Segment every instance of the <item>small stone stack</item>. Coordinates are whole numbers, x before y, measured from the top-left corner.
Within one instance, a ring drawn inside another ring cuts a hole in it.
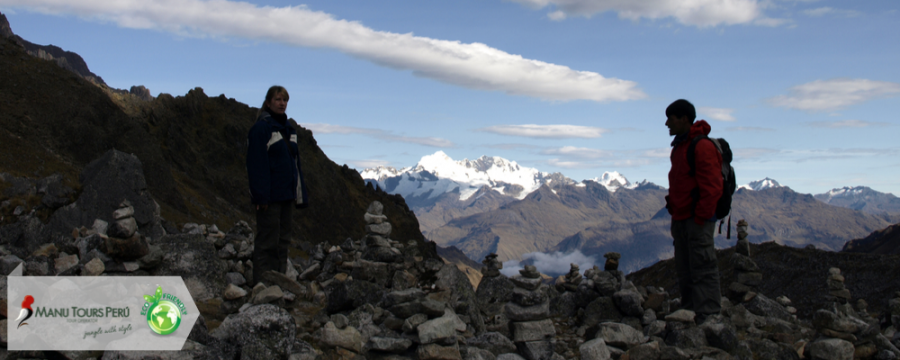
[[[581,275],[579,266],[574,263],[570,263],[570,271],[564,277],[562,282],[556,284],[557,290],[561,292],[568,291],[577,291],[578,286],[582,283],[583,279],[582,275]]]
[[[408,339],[415,339],[418,345],[416,349],[417,359],[461,359],[459,344],[459,338],[467,329],[466,323],[457,316],[446,302],[433,299],[417,288],[411,288],[386,294],[382,303],[387,309],[390,314],[382,323],[386,328],[404,334],[397,336],[393,336],[386,334],[370,338],[366,347],[379,353],[401,353],[413,346],[413,342]]]
[[[748,301],[756,295],[758,286],[762,283],[762,274],[758,266],[749,256],[741,254],[739,250],[732,255],[732,263],[734,267],[735,281],[731,283],[728,289],[728,298],[736,303]],[[739,244],[738,249],[741,248]]]
[[[366,250],[362,257],[367,260],[388,263],[395,262],[402,258],[400,249],[393,248],[389,237],[392,228],[390,223],[386,221],[387,217],[383,213],[383,205],[377,201],[373,201],[369,206],[364,217],[367,224],[365,228],[367,233],[365,241]]]
[[[488,254],[482,262],[483,266],[481,270],[484,277],[496,277],[502,274],[498,271],[503,268],[502,263],[497,259],[498,255],[495,253]]]
[[[132,260],[140,258],[146,255],[150,252],[149,245],[146,240],[141,234],[137,232],[138,226],[134,216],[134,209],[128,200],[124,200],[113,213],[114,222],[108,228],[108,237],[106,240],[107,254],[114,258],[126,260]]]
[[[748,224],[745,219],[740,219],[737,224],[737,231],[738,239],[735,251],[739,254],[750,257],[749,241],[747,240],[748,232]]]
[[[505,312],[511,322],[510,329],[519,354],[529,360],[544,360],[559,356],[554,351],[556,332],[553,323],[550,319],[549,298],[547,291],[550,287],[542,284],[541,275],[533,265],[527,265],[518,275],[510,278],[515,286],[512,295],[512,301],[506,305]]]
[[[829,293],[827,297],[828,301],[833,301],[840,304],[847,304],[851,298],[850,291],[844,287],[844,278],[841,274],[841,269],[833,267],[829,269],[829,276],[827,283]]]
[[[621,254],[616,252],[608,252],[603,256],[608,260],[606,260],[604,269],[607,271],[617,271],[619,264],[619,259],[621,258]]]

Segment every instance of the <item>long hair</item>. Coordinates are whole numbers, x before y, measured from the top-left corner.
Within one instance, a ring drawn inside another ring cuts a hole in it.
[[[268,90],[266,94],[265,99],[262,105],[259,109],[257,113],[256,118],[258,119],[262,112],[264,111],[272,113],[267,104],[277,95],[282,95],[286,101],[289,100],[289,95],[287,90],[282,86],[276,85],[272,85]]]

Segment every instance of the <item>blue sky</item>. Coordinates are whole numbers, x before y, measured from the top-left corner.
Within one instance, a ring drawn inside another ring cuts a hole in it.
[[[333,161],[360,169],[377,165],[412,166],[423,156],[442,150],[454,159],[500,156],[547,172],[561,172],[576,180],[598,177],[605,171],[618,171],[633,181],[645,179],[667,187],[669,136],[665,124],[664,108],[678,97],[690,100],[713,128],[711,136],[727,138],[736,152],[735,167],[739,185],[768,176],[802,193],[821,193],[836,187],[864,185],[900,196],[900,26],[900,3],[895,1],[725,0],[569,0],[341,1],[63,0],[0,0],[0,10],[8,17],[13,31],[31,42],[56,45],[79,54],[110,86],[121,88],[145,84],[153,94],[181,95],[198,86],[209,96],[225,95],[258,107],[268,86],[280,83],[291,93],[287,114],[314,131],[318,143]]]

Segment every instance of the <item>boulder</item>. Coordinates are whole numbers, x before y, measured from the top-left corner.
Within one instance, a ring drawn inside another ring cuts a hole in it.
[[[516,342],[516,344],[518,353],[527,360],[554,360],[554,347],[555,341],[547,340],[543,340],[539,341]]]
[[[401,353],[407,350],[412,344],[412,340],[400,338],[380,337],[375,337],[370,337],[366,347],[371,351],[376,351],[396,353]]]
[[[545,320],[524,322],[513,322],[511,328],[514,342],[542,341],[544,340],[553,339],[556,334],[554,326],[550,319]]]
[[[95,258],[85,263],[81,273],[82,276],[95,276],[99,275],[103,273],[105,269],[104,263],[99,258]]]
[[[610,297],[599,297],[593,301],[585,308],[584,315],[581,320],[583,325],[581,326],[592,327],[603,322],[620,322],[623,316],[615,305],[613,299]]]
[[[476,299],[475,290],[468,279],[467,275],[460,270],[453,264],[441,264],[440,270],[435,275],[435,287],[438,289],[449,290],[449,298],[447,302],[455,313],[469,317],[472,326],[476,333],[482,333],[485,329],[484,321],[478,309]]]
[[[623,289],[614,293],[613,295],[613,299],[616,305],[624,314],[637,317],[643,316],[643,309],[641,305],[642,301],[642,296],[636,291]]]
[[[853,344],[845,340],[830,338],[828,339],[822,339],[815,341],[809,345],[809,350],[812,358],[824,360],[852,360],[854,357],[854,348]]]
[[[346,310],[351,310],[367,304],[376,305],[382,299],[385,289],[377,284],[361,280],[352,279],[344,281],[334,281],[327,285],[324,290],[327,298],[327,308],[328,313],[337,313]]]
[[[462,358],[457,344],[449,346],[443,346],[436,344],[429,344],[427,345],[419,346],[416,353],[419,360],[461,360]]]
[[[151,270],[150,274],[154,276],[181,276],[184,280],[187,287],[194,301],[203,301],[220,296],[226,287],[226,282],[222,274],[227,272],[228,264],[216,256],[215,247],[204,239],[202,235],[178,235],[165,235],[158,240],[154,241],[164,255],[158,266]]]
[[[466,329],[466,324],[458,318],[459,317],[448,308],[441,317],[430,320],[423,323],[417,327],[418,331],[419,340],[421,344],[428,344],[447,339],[455,339],[458,333],[463,333]]]
[[[600,338],[597,338],[592,340],[585,342],[579,346],[579,351],[581,355],[581,360],[610,360],[610,353],[604,340]]]
[[[629,360],[652,359],[657,359],[661,356],[660,343],[656,341],[652,341],[650,342],[638,345],[626,351],[625,355]]]
[[[360,352],[362,347],[362,340],[360,332],[356,329],[349,326],[343,329],[338,329],[333,322],[329,321],[324,326],[322,329],[322,342],[328,346],[333,347],[339,346],[346,349],[352,350],[356,352]]]
[[[512,293],[515,288],[511,280],[505,276],[498,276],[494,277],[483,277],[481,280],[475,293],[476,302],[483,316],[490,317],[499,314],[505,304],[511,301]]]
[[[287,358],[292,352],[292,347],[295,340],[295,330],[296,326],[293,317],[283,309],[269,304],[263,304],[250,307],[242,312],[229,315],[224,320],[210,335],[220,340],[239,345],[241,349],[242,359],[264,359]]]
[[[644,335],[640,332],[632,327],[624,324],[608,322],[601,324],[595,338],[599,339],[603,339],[606,344],[624,349],[628,349],[644,342]]]
[[[475,347],[489,351],[496,356],[502,354],[516,351],[514,343],[507,337],[497,332],[486,332],[482,334],[468,339],[466,344],[471,347]]]

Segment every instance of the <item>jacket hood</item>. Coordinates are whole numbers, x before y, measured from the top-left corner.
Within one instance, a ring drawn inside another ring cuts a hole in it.
[[[689,138],[693,138],[700,135],[707,135],[710,133],[711,129],[710,125],[704,120],[699,120],[694,122],[691,127],[689,133]]]

